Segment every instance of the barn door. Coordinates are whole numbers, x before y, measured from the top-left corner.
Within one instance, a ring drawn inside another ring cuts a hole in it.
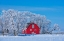
[[[32,30],[33,28],[32,34],[35,34],[34,29],[35,25],[34,27],[34,24],[32,24]]]

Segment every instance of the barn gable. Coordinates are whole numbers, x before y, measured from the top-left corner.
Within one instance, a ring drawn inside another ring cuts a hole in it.
[[[40,29],[37,24],[33,23],[29,23],[26,28],[23,32],[25,33],[23,34],[39,34],[40,33]]]

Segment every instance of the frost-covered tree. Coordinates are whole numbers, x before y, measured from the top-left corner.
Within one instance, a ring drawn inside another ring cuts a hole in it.
[[[0,30],[1,34],[3,31],[3,23],[1,17],[0,18]]]
[[[45,15],[41,15],[37,14],[27,11],[19,11],[11,9],[7,10],[3,10],[2,12],[2,16],[0,20],[1,20],[0,23],[1,27],[2,25],[3,30],[5,33],[9,32],[9,34],[13,34],[13,32],[15,36],[16,35],[20,33],[22,33],[22,31],[27,25],[27,23],[33,22],[37,24],[40,28],[41,29],[40,32],[42,34],[44,34],[52,32],[54,30],[56,30],[57,30],[58,26],[59,25],[55,24],[53,30],[51,30],[50,31],[51,25],[51,21],[47,19]],[[5,28],[6,30],[7,32],[5,32]],[[2,21],[2,22],[1,23],[1,21]],[[10,31],[8,31],[8,30],[9,30]]]
[[[3,27],[4,26],[3,28],[5,33],[8,32],[8,30],[12,30],[11,31],[15,29],[16,31],[17,29],[16,30],[16,26],[15,22],[16,24],[16,19],[17,15],[16,17],[17,12],[11,9],[7,10],[8,11],[3,10],[2,12],[3,16],[2,14],[3,18],[2,16],[3,20],[3,25],[4,23]],[[5,31],[6,29],[6,32]]]
[[[58,24],[54,24],[54,28],[53,26],[52,29],[48,32],[51,33],[54,31],[60,31],[60,28]]]
[[[60,30],[59,27],[59,25],[58,24],[54,24],[54,26],[52,30],[52,31],[56,30]]]

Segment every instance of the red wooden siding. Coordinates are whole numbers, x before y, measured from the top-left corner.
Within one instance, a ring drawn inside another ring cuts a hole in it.
[[[26,34],[39,34],[40,33],[40,29],[37,24],[33,23],[31,23],[31,25],[30,23],[24,31],[23,29],[23,33]]]

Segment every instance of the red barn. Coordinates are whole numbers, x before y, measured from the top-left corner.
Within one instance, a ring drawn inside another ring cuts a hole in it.
[[[23,31],[24,34],[39,34],[40,33],[40,29],[37,24],[33,23],[29,23],[28,25]]]

